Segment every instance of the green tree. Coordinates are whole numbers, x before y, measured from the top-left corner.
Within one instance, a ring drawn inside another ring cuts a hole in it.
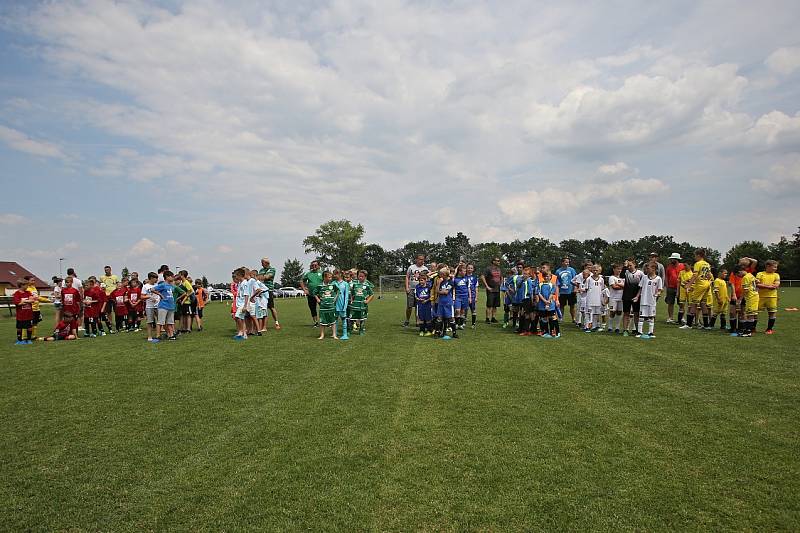
[[[129,270],[127,266],[124,266],[121,272],[121,277],[124,278],[128,278],[129,276]]]
[[[588,258],[585,257],[583,243],[576,239],[568,239],[560,241],[559,245],[559,249],[561,257],[569,257],[573,265],[579,265],[583,263]],[[579,268],[578,266],[574,268]]]
[[[281,275],[280,284],[283,287],[299,287],[304,271],[303,264],[296,258],[292,259],[287,259],[284,264]]]
[[[468,237],[460,231],[454,236],[446,236],[444,245],[443,256],[439,258],[440,262],[444,262],[451,266],[456,265],[460,260],[468,261],[472,261],[473,249]]]
[[[760,265],[768,258],[769,253],[766,246],[762,243],[758,241],[744,241],[733,246],[726,254],[723,263],[724,266],[729,269],[735,266],[739,259],[743,257],[750,257],[758,260]]]
[[[473,259],[477,271],[481,272],[491,264],[491,260],[495,257],[503,258],[503,251],[501,245],[495,242],[489,242],[487,243],[479,243],[474,246]]]
[[[378,244],[369,244],[364,247],[362,255],[359,260],[357,265],[359,269],[363,269],[367,271],[368,277],[371,281],[376,281],[381,275],[388,274],[396,274],[396,270],[393,264],[393,257]]]
[[[340,268],[350,268],[356,265],[363,252],[365,245],[362,241],[364,233],[364,228],[361,224],[353,225],[349,220],[332,220],[323,224],[315,231],[314,235],[307,236],[303,241],[304,249],[307,254],[314,253],[319,261],[326,265],[330,265]]]
[[[207,277],[204,274],[201,279],[201,283],[204,288],[208,288],[209,284]]]

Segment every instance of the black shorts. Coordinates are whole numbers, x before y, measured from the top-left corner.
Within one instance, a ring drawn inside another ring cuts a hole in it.
[[[533,313],[535,309],[534,308],[533,302],[531,300],[527,299],[521,305],[521,307],[524,313],[528,314]]]
[[[191,309],[191,304],[182,304],[180,305],[181,311],[181,315],[190,315],[192,314]]]
[[[33,321],[31,320],[16,320],[16,328],[19,329],[31,329],[33,326]]]
[[[486,291],[486,308],[496,308],[500,306],[500,293],[496,292]]]
[[[199,318],[203,318],[203,309],[205,308],[199,307],[196,310],[196,314]]]
[[[571,307],[575,306],[577,302],[577,298],[576,293],[573,292],[568,294],[559,294],[559,304],[562,309],[568,305]]]
[[[32,321],[34,325],[38,324],[42,321],[41,316],[41,311],[33,311],[33,319]]]
[[[193,316],[197,314],[197,308],[196,304],[189,304],[190,308],[189,309],[189,314]]]
[[[632,309],[634,313],[639,313],[640,305],[639,301],[634,302],[633,300],[629,300],[623,299],[623,313],[629,313]]]
[[[678,292],[677,288],[667,288],[666,291],[665,302],[669,305],[674,305],[677,299],[677,292]]]
[[[275,291],[271,290],[270,289],[269,294],[270,296],[267,305],[267,309],[274,309],[274,301],[276,296]]]

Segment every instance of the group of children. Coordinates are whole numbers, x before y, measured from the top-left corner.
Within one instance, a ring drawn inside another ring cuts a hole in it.
[[[194,323],[202,331],[203,310],[208,300],[208,293],[199,282],[193,283],[185,270],[175,275],[165,269],[158,273],[150,272],[145,283],[140,282],[137,275],[119,278],[110,273],[110,267],[106,267],[106,274],[99,279],[92,275],[83,284],[70,275],[63,279],[54,277],[54,288],[51,298],[40,297],[31,277],[19,280],[18,289],[13,296],[17,317],[17,345],[30,344],[38,338],[45,341],[73,340],[78,338],[81,318],[83,322],[84,337],[93,338],[115,333],[140,331],[143,319],[147,326],[149,342],[159,342],[163,330],[169,340],[175,340],[178,333],[189,333]],[[43,302],[53,302],[55,312],[55,325],[52,335],[45,337],[37,337],[37,327],[42,318],[38,305]],[[174,320],[178,320],[179,328],[177,333],[174,329]]]
[[[478,279],[475,273],[474,265],[460,262],[452,272],[446,264],[431,263],[430,269],[423,269],[419,272],[417,284],[414,290],[416,305],[417,324],[419,329],[419,336],[433,336],[445,339],[458,338],[458,331],[466,328],[467,313],[471,313],[471,327],[475,329]]]

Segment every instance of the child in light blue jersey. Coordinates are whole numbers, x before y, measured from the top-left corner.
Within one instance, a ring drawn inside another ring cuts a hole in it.
[[[350,298],[350,283],[343,279],[343,275],[341,271],[337,269],[333,271],[334,283],[337,287],[338,291],[335,305],[335,309],[337,322],[341,321],[342,329],[341,340],[348,340],[348,309]]]
[[[478,278],[475,274],[475,266],[472,264],[467,264],[466,271],[470,296],[469,308],[471,313],[471,326],[474,330],[476,326],[476,308],[478,285]]]
[[[467,310],[468,310],[471,298],[465,266],[461,263],[457,268],[453,281],[455,288],[455,293],[454,304],[456,329],[464,329]]]

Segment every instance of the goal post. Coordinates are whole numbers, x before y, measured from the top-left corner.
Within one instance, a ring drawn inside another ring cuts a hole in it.
[[[392,294],[396,295],[405,294],[405,275],[381,275],[379,278],[379,285],[378,290],[380,299],[388,295]]]

